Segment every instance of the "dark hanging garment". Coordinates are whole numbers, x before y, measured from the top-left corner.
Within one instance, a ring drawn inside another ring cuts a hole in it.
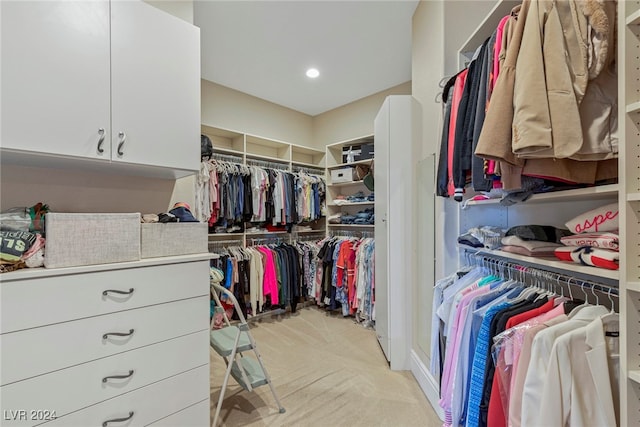
[[[242,177],[244,188],[244,201],[243,214],[245,222],[250,222],[252,218],[253,214],[253,198],[251,186],[251,175],[247,175]]]
[[[455,194],[454,199],[461,202],[468,172],[471,168],[471,141],[467,140],[467,131],[471,123],[471,106],[475,98],[472,89],[474,85],[474,78],[477,71],[477,60],[473,60],[469,66],[466,80],[461,100],[458,108],[458,112],[455,130],[455,136],[453,160],[453,183],[455,187]]]
[[[443,107],[443,123],[437,175],[437,196],[448,197],[448,150],[449,132],[453,94],[453,89],[458,73],[444,85],[442,97]]]
[[[472,151],[475,152],[486,114],[489,71],[489,66],[493,66],[489,62],[489,53],[493,45],[490,41],[495,41],[495,33],[491,38],[487,40],[483,46],[480,56],[482,59],[477,101],[475,119],[473,128],[472,143]],[[491,191],[493,184],[492,179],[487,179],[484,172],[484,159],[473,154],[471,159],[472,181],[472,188],[476,191]]]

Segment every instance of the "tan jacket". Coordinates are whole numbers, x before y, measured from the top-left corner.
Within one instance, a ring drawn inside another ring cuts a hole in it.
[[[535,9],[537,13],[541,12],[539,1],[524,0],[521,7],[517,7],[512,11],[507,45],[506,58],[492,96],[475,154],[481,157],[501,161],[500,168],[504,189],[508,190],[520,188],[520,174],[543,177],[571,182],[592,184],[597,180],[617,177],[617,163],[614,159],[604,162],[584,161],[591,158],[589,153],[606,151],[611,146],[610,153],[617,153],[617,139],[612,131],[610,140],[597,138],[604,133],[597,130],[598,126],[606,123],[607,118],[584,120],[574,122],[574,131],[578,136],[571,146],[575,148],[580,142],[580,134],[592,136],[591,141],[604,141],[594,150],[580,146],[578,151],[570,157],[582,160],[578,161],[567,158],[557,159],[552,151],[546,153],[547,158],[529,158],[526,163],[512,152],[512,125],[514,121],[514,96],[517,63],[527,54],[520,54],[525,25],[532,3],[536,4]],[[606,50],[611,55],[615,55],[615,49],[610,49],[610,38],[603,38],[598,45],[591,37],[585,47],[589,76],[606,75],[605,64],[611,59],[598,56],[594,52]],[[594,21],[601,23],[603,16],[597,12],[605,10],[598,7],[603,2],[579,2],[581,7],[585,8],[590,16],[595,16]],[[547,111],[547,130],[540,132],[547,140],[541,144],[547,149],[552,150],[550,115]],[[533,122],[522,125],[533,127],[532,132],[536,133],[535,126],[541,124],[540,119],[534,117]],[[575,79],[578,89],[586,84],[588,78],[586,74],[583,79]],[[613,2],[609,1],[604,5],[607,12],[604,16],[609,16]],[[564,6],[575,7],[576,1],[561,0]],[[616,128],[617,117],[612,113],[612,130]],[[540,99],[543,108],[548,106],[546,96]],[[605,154],[594,158],[608,159],[612,154]],[[536,14],[534,24],[539,27],[539,15]],[[535,80],[540,80],[544,74],[533,76]],[[615,25],[608,27],[608,31],[615,31]],[[519,114],[526,114],[526,110],[519,109]],[[539,104],[533,102],[533,108],[537,108]],[[560,125],[561,128],[568,121],[564,120]],[[579,126],[586,128],[580,132]],[[600,113],[607,113],[601,108]],[[590,128],[589,123],[596,123]],[[550,2],[544,2],[548,7]],[[563,46],[559,52],[564,52]],[[584,111],[578,114],[586,115]]]
[[[513,153],[523,158],[574,158],[588,160],[612,158],[612,143],[607,143],[608,150],[602,148],[603,140],[611,140],[606,135],[610,133],[611,102],[615,102],[617,82],[610,69],[614,58],[615,1],[597,0],[540,0],[532,2],[525,26],[516,67],[516,76],[514,88]],[[581,108],[584,101],[588,103]]]

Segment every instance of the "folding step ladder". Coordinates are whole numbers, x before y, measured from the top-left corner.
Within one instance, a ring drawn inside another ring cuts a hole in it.
[[[227,302],[232,302],[240,321],[236,324],[232,325],[224,310],[222,310],[225,325],[220,329],[213,329],[215,314],[211,322],[210,345],[224,360],[227,367],[224,378],[212,426],[216,426],[230,375],[246,390],[250,392],[254,389],[263,385],[268,384],[281,414],[286,410],[281,404],[257,348],[256,342],[249,331],[249,326],[233,293],[222,286],[212,277],[211,284],[212,293],[217,307],[222,307],[219,295],[223,295]],[[256,357],[247,357],[242,353],[252,351]]]

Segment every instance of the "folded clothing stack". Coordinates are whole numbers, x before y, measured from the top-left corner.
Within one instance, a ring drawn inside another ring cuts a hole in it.
[[[567,227],[576,234],[564,237],[560,240],[564,246],[556,249],[554,254],[558,259],[597,267],[615,270],[619,269],[618,203],[614,203],[603,206],[580,215],[567,222]]]
[[[483,226],[479,227],[474,227],[470,229],[465,233],[459,236],[457,240],[459,244],[476,248],[482,248],[495,249],[500,247],[501,239],[505,234],[505,230],[498,227],[490,226]]]
[[[356,203],[371,202],[375,200],[374,192],[365,197],[364,192],[360,191],[356,193],[348,196],[339,195],[334,199],[333,203],[339,206],[347,204]]]
[[[535,257],[553,257],[555,249],[563,246],[557,243],[537,240],[525,240],[517,236],[512,235],[510,236],[506,236],[502,238],[502,246],[501,250],[512,253]]]
[[[367,209],[360,211],[353,215],[343,215],[341,218],[341,224],[373,225],[375,221],[374,208],[367,208]]]

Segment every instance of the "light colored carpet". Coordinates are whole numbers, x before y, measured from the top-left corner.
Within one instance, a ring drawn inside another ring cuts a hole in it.
[[[411,373],[391,371],[378,344],[374,331],[355,323],[353,319],[327,313],[315,307],[307,307],[292,315],[267,319],[252,324],[251,331],[286,413],[280,414],[267,384],[250,393],[244,390],[231,378],[224,398],[219,424],[230,427],[243,426],[392,426],[396,427],[407,426],[435,427],[442,425]],[[211,416],[213,420],[223,378],[225,366],[222,358],[211,350]]]

